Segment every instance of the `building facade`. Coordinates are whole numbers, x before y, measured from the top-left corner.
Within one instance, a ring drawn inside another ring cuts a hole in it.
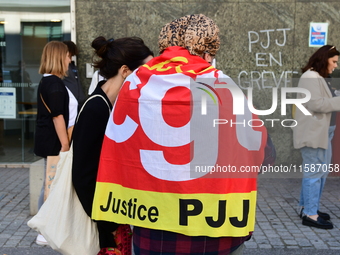
[[[245,94],[252,87],[254,108],[259,109],[270,109],[273,103],[273,92],[280,100],[282,89],[296,86],[298,78],[301,74],[301,68],[318,46],[316,39],[327,39],[327,44],[340,45],[340,2],[336,0],[326,0],[322,1],[308,0],[216,0],[209,1],[195,0],[178,0],[164,1],[142,0],[137,1],[111,0],[96,1],[90,0],[59,1],[35,1],[37,5],[23,8],[24,1],[0,1],[0,32],[2,87],[14,87],[16,91],[16,112],[9,118],[3,118],[0,123],[0,133],[5,155],[0,156],[0,162],[11,162],[10,153],[13,148],[19,148],[20,154],[19,162],[32,162],[37,159],[31,152],[34,127],[33,115],[19,113],[25,112],[34,106],[36,86],[40,79],[38,72],[40,54],[45,43],[51,40],[73,40],[78,46],[80,53],[77,59],[77,64],[84,91],[87,92],[91,79],[92,70],[87,67],[92,63],[93,50],[90,45],[93,39],[101,35],[107,38],[118,38],[128,36],[140,36],[156,55],[158,54],[158,34],[164,24],[174,19],[188,14],[201,13],[213,19],[220,28],[221,48],[216,57],[216,66],[234,79]],[[302,164],[299,152],[293,148],[292,132],[289,126],[292,122],[291,105],[287,105],[285,115],[279,100],[277,108],[272,114],[260,116],[268,130],[277,149],[277,165]],[[310,32],[316,26],[323,26],[319,38]],[[17,70],[22,75],[17,82],[13,76]],[[24,66],[29,75],[30,81],[25,80]],[[286,98],[294,98],[294,93],[289,93]],[[8,3],[18,2],[18,6],[12,6]],[[10,29],[11,21],[17,24]],[[56,2],[52,5],[46,5],[47,2]],[[335,80],[335,87],[339,83]]]

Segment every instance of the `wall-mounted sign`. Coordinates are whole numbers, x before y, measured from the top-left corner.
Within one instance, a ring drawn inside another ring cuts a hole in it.
[[[328,23],[310,23],[309,42],[309,47],[319,47],[323,46],[327,44],[328,28]]]
[[[5,119],[11,119],[16,118],[16,93],[15,88],[5,88],[1,87],[0,90],[0,118]]]

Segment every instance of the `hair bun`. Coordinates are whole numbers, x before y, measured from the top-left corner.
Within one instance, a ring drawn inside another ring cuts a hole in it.
[[[91,45],[95,50],[95,53],[100,57],[102,57],[105,53],[107,49],[106,44],[107,46],[108,42],[105,37],[101,36],[100,36],[93,40],[93,41]]]

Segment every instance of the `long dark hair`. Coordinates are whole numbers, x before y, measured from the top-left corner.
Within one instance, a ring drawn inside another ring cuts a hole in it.
[[[153,56],[153,52],[146,46],[141,38],[135,37],[129,37],[117,39],[111,39],[107,40],[102,36],[95,38],[91,45],[95,50],[95,54],[100,58],[96,61],[94,61],[94,68],[99,68],[99,74],[108,79],[109,79],[117,75],[119,70],[121,66],[126,65],[132,71],[139,67],[139,66],[143,64],[144,59],[151,55]]]
[[[335,46],[329,45],[325,45],[317,50],[310,58],[306,66],[301,69],[303,73],[310,69],[311,69],[319,73],[322,77],[326,78],[329,76],[328,69],[328,59],[333,57],[337,55],[338,57],[340,54],[338,50],[337,50]]]

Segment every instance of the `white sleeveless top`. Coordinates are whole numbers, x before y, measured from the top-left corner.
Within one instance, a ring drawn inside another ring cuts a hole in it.
[[[65,86],[68,92],[69,96],[69,117],[68,128],[74,125],[77,116],[78,106],[78,102],[77,100],[71,91]]]

